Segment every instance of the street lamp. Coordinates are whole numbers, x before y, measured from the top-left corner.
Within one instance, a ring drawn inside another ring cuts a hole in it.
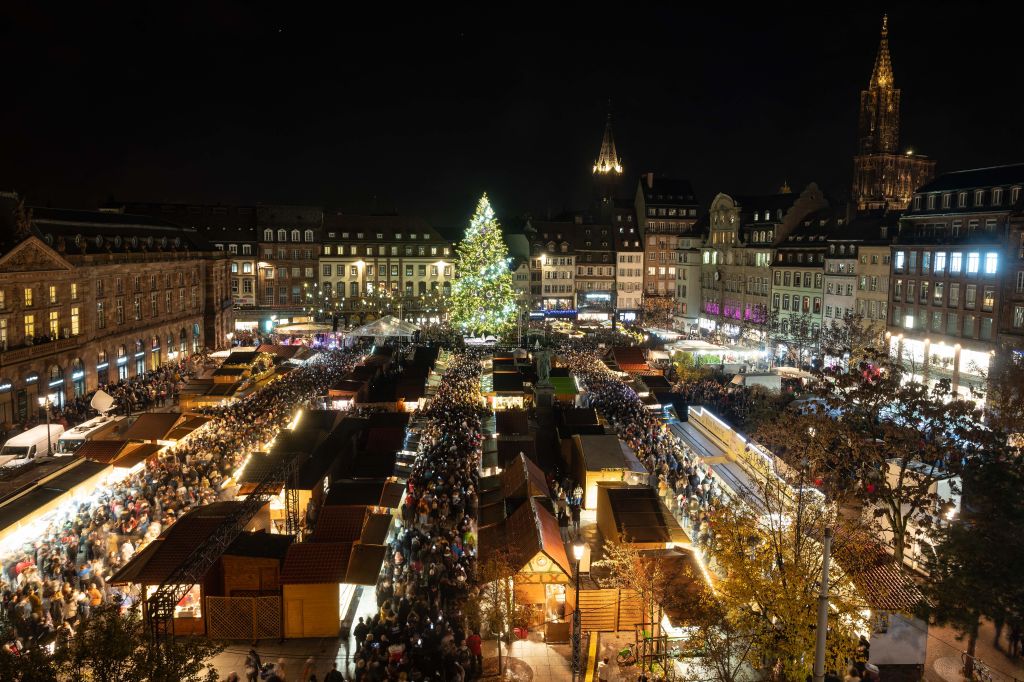
[[[575,564],[575,603],[573,615],[572,636],[572,673],[575,681],[577,674],[581,680],[583,676],[581,666],[581,625],[580,602],[580,564],[585,552],[586,545],[581,539],[577,539],[572,548]]]
[[[48,456],[53,456],[53,450],[50,432],[50,406],[54,401],[51,397],[51,395],[37,397],[38,403],[44,410],[46,420],[48,451]],[[51,394],[55,396],[57,394]]]

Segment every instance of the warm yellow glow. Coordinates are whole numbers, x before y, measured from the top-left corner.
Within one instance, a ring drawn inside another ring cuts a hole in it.
[[[295,416],[288,426],[289,430],[294,430],[297,426],[303,414],[303,410],[299,409]]]

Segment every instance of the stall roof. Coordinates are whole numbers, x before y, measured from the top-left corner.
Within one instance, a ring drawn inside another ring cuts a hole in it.
[[[363,506],[324,506],[320,510],[312,536],[310,541],[319,542],[353,542],[361,536],[367,509]]]
[[[370,427],[366,433],[366,442],[365,449],[367,453],[373,454],[394,452],[402,448],[405,438],[405,429],[401,427]]]
[[[283,561],[289,547],[294,541],[294,536],[268,533],[263,531],[251,532],[246,531],[240,534],[225,551],[223,555],[257,558],[275,558]]]
[[[82,444],[76,454],[92,461],[108,464],[119,457],[122,451],[129,445],[129,441],[125,440],[89,440]]]
[[[186,416],[178,413],[142,413],[135,421],[122,435],[126,440],[168,440],[168,434],[186,420]]]
[[[137,444],[134,448],[124,450],[117,459],[112,462],[113,466],[120,469],[129,469],[137,464],[146,460],[160,452],[165,446],[154,443]]]
[[[523,376],[518,371],[514,372],[493,372],[493,388],[494,392],[503,393],[514,393],[523,391]]]
[[[544,472],[534,463],[524,456],[520,455],[502,471],[502,490],[505,498],[535,497],[550,497],[550,490],[546,482]]]
[[[384,545],[359,543],[353,546],[346,571],[345,582],[349,584],[364,585],[376,585],[386,555],[387,547]]]
[[[526,410],[510,409],[498,411],[496,414],[496,429],[498,434],[505,435],[528,435],[529,431],[529,425]]]
[[[187,513],[163,531],[159,537],[140,551],[108,580],[112,584],[122,584],[135,583],[147,585],[163,584],[171,575],[229,516],[237,511],[245,503],[238,501],[223,501],[195,508]]]
[[[668,381],[661,373],[642,377],[642,382],[650,391],[654,392],[671,391],[671,385]]]
[[[647,371],[651,369],[648,365],[642,349],[638,347],[615,346],[612,354],[615,362],[621,371],[630,372],[636,372]]]
[[[259,350],[243,351],[236,350],[230,353],[228,357],[222,362],[222,367],[238,366],[243,365],[248,366],[255,362],[259,354]]]
[[[346,505],[379,506],[395,508],[399,505],[404,488],[403,484],[380,478],[375,479],[345,479],[332,482],[324,505]]]
[[[555,395],[577,395],[579,392],[574,378],[570,376],[568,377],[557,377],[553,376],[549,378],[549,382],[553,386]]]
[[[411,416],[408,412],[378,412],[370,414],[367,418],[369,428],[381,428],[385,427],[392,428],[404,428],[408,426]]]
[[[228,376],[239,377],[249,371],[250,371],[250,367],[237,367],[233,366],[231,367],[222,367],[217,369],[213,372],[213,376],[219,377],[222,376]]]
[[[414,324],[400,320],[392,316],[388,315],[377,320],[352,329],[348,333],[349,336],[386,337],[410,337],[414,334],[419,331],[419,327]]]
[[[859,594],[870,608],[901,613],[912,613],[922,602],[924,598],[919,588],[909,575],[901,571],[894,559],[877,540],[863,532],[841,527],[837,532],[833,544],[836,560],[853,584]]]
[[[385,544],[394,517],[389,513],[368,513],[359,539],[362,544],[375,545],[380,545]]]
[[[353,544],[349,542],[304,542],[291,544],[287,551],[280,577],[280,584],[302,584],[341,583],[345,580]]]
[[[599,498],[606,493],[615,527],[621,535],[624,541],[639,543],[662,542],[685,543],[688,539],[676,520],[661,504],[656,491],[648,486],[600,486]]]
[[[560,408],[557,416],[559,423],[566,425],[596,425],[600,423],[596,409],[592,408]]]
[[[367,381],[359,381],[351,379],[343,379],[336,382],[329,389],[329,393],[348,394],[358,394],[366,385]]]
[[[292,359],[300,350],[305,348],[305,346],[297,344],[288,345],[284,344],[263,344],[258,347],[258,352],[271,354],[284,359]]]
[[[168,440],[181,440],[190,434],[194,431],[210,422],[214,419],[209,416],[189,414],[184,421],[173,428],[169,433],[167,437]]]
[[[512,562],[517,572],[526,566],[538,552],[542,552],[567,575],[571,575],[572,570],[562,542],[557,521],[553,515],[533,498],[529,498],[503,522],[481,529],[479,535],[480,554],[484,556],[500,549],[505,549],[510,553]]]
[[[499,439],[497,444],[499,465],[505,466],[508,463],[514,461],[521,453],[530,461],[536,461],[537,455],[535,442],[532,440],[507,440]]]
[[[710,343],[700,340],[682,340],[672,344],[671,349],[675,351],[694,353],[722,353],[730,351],[727,347]]]
[[[639,461],[630,448],[615,435],[574,435],[584,459],[587,471],[600,471],[606,469],[625,469],[641,473],[646,473],[646,468]]]

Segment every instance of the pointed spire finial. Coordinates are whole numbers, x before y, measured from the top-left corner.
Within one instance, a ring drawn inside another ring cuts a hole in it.
[[[888,45],[888,19],[887,15],[883,15],[880,44],[871,78],[870,87],[893,87],[894,83],[891,61]]]
[[[606,125],[598,158],[593,167],[593,173],[603,175],[621,175],[623,171],[621,159],[617,154],[612,128],[611,98],[609,98],[607,118]]]

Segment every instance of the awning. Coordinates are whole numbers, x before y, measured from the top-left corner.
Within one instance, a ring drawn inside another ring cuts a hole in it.
[[[357,544],[352,547],[345,576],[345,582],[349,584],[370,586],[377,584],[387,550],[386,545]]]

